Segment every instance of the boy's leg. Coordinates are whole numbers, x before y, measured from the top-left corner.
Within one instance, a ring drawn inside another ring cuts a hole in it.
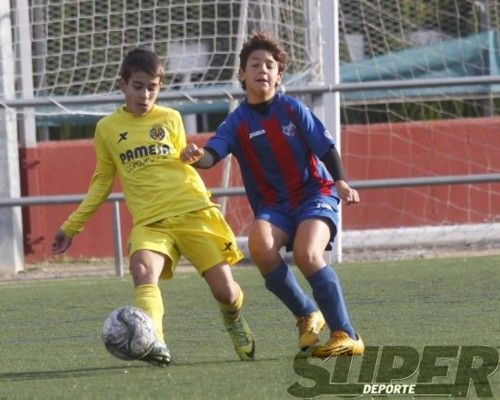
[[[237,246],[236,239],[231,229],[217,207],[210,207],[186,214],[183,218],[177,219],[175,226],[171,226],[170,233],[175,240],[177,248],[192,264],[204,278],[208,284],[214,297],[219,303],[225,326],[230,335],[237,353],[242,360],[252,360],[254,356],[255,346],[253,335],[241,314],[241,308],[243,300],[243,293],[232,277],[230,266],[244,258],[243,254]]]
[[[254,359],[255,349],[255,341],[252,333],[241,313],[243,301],[243,292],[239,286],[233,279],[229,264],[223,263],[215,266],[204,271],[203,276],[209,286],[214,297],[218,302],[225,328],[230,335],[236,352],[241,360],[248,361]]]
[[[331,331],[331,338],[324,347],[321,352],[327,352],[326,356],[345,354],[361,354],[364,349],[364,345],[352,326],[350,322],[339,280],[333,269],[325,265],[324,256],[324,250],[330,239],[330,226],[323,220],[318,218],[305,220],[299,224],[294,243],[294,256],[298,266],[306,277],[311,286],[315,300],[323,314]],[[312,353],[319,356],[317,348]]]
[[[293,272],[281,257],[279,250],[288,242],[288,236],[285,232],[266,220],[256,220],[251,226],[249,238],[249,247],[252,258],[261,272],[265,281],[266,288],[282,301],[297,319],[297,326],[299,330],[299,348],[304,349],[310,347],[319,340],[319,333],[324,326],[325,322],[315,303],[304,292],[298,283]]]
[[[165,343],[163,328],[163,323],[164,307],[161,292],[158,286],[158,280],[165,263],[166,257],[162,254],[147,250],[140,250],[133,253],[130,259],[130,268],[134,283],[135,288],[134,293],[134,305],[145,311],[153,320],[157,341],[149,354],[143,359],[155,365],[164,366],[170,363],[170,353]]]

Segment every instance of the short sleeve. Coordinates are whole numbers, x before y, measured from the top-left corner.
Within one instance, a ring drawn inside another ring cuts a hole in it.
[[[209,148],[215,152],[218,156],[220,161],[233,151],[232,150],[234,139],[235,133],[230,122],[228,118],[222,122],[217,129],[215,135],[210,138],[207,143],[205,147]]]
[[[335,145],[335,141],[321,121],[304,105],[298,102],[294,106],[295,112],[298,118],[299,129],[302,134],[304,139],[316,156],[320,158],[328,151],[330,147]]]

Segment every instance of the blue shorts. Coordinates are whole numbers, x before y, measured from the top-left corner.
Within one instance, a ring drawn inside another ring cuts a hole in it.
[[[293,241],[297,227],[303,221],[309,219],[321,219],[328,223],[331,234],[329,244],[326,249],[330,249],[336,235],[339,215],[338,206],[340,201],[338,197],[317,195],[308,198],[300,204],[297,208],[293,209],[287,206],[282,206],[278,205],[270,207],[266,207],[262,209],[257,213],[256,218],[267,221],[287,233],[289,240],[287,247],[287,251],[291,251],[291,245]]]

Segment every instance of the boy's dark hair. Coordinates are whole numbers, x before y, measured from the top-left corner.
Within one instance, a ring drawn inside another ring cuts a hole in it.
[[[269,51],[277,62],[279,72],[284,72],[288,59],[288,55],[283,45],[269,33],[265,31],[261,31],[259,32],[255,32],[252,38],[244,44],[239,55],[240,63],[240,69],[244,70],[249,57],[251,53],[257,50],[265,50]],[[242,88],[246,91],[246,85],[244,81],[240,81]]]
[[[160,78],[160,83],[164,83],[165,76],[164,65],[158,56],[153,52],[143,48],[135,48],[126,55],[122,62],[120,70],[120,76],[127,84],[133,73],[140,72],[144,72],[152,76]]]

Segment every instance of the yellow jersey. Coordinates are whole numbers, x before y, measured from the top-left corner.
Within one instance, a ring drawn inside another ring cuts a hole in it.
[[[201,178],[194,168],[180,160],[179,156],[186,143],[185,133],[180,114],[176,110],[156,105],[144,116],[136,116],[124,110],[123,106],[100,120],[97,124],[94,137],[94,144],[96,155],[96,165],[87,194],[78,208],[62,225],[62,230],[70,236],[82,231],[84,225],[101,204],[106,200],[112,189],[114,178],[117,171],[121,183],[126,203],[135,225],[145,225],[170,217],[216,205],[210,201],[210,195]]]

